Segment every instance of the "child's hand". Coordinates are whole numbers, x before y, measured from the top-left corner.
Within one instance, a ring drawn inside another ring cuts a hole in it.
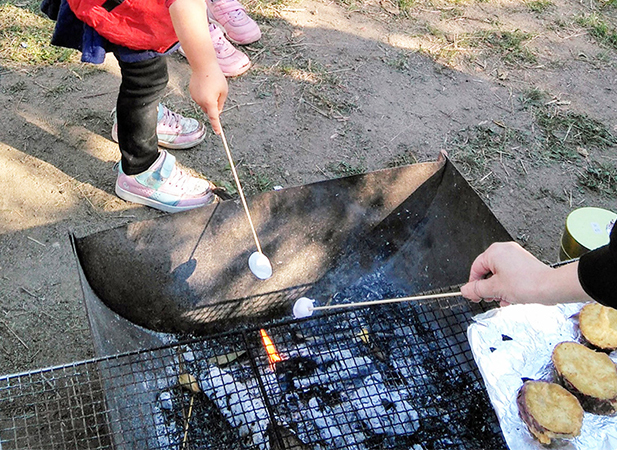
[[[224,105],[228,92],[228,86],[227,81],[217,63],[216,67],[208,71],[193,71],[189,86],[190,93],[193,99],[202,109],[207,114],[214,132],[217,134],[221,134],[221,125],[219,117]]]

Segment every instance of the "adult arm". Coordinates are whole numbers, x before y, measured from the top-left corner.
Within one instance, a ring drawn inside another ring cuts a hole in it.
[[[617,226],[613,226],[609,244],[585,254],[576,262],[553,268],[544,264],[516,243],[512,242],[492,244],[487,250],[476,258],[471,268],[469,282],[461,288],[462,294],[473,301],[499,301],[503,305],[514,303],[531,303],[552,304],[595,300],[607,306],[617,307]]]

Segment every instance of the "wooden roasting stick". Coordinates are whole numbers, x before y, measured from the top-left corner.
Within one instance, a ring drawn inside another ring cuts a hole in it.
[[[361,302],[340,304],[324,306],[308,307],[311,311],[335,309],[354,307],[359,307],[376,305],[381,304],[395,303],[409,301],[426,300],[431,299],[461,296],[461,291],[451,292],[434,294],[413,296],[378,300]]]
[[[246,214],[258,252],[263,254],[261,247],[252,219],[245,196],[234,163],[223,129],[221,127],[221,132],[220,134],[222,141],[230,166],[242,204]]]
[[[322,306],[312,306],[312,303],[305,304],[303,305],[308,314],[299,316],[296,317],[303,317],[312,314],[312,311],[337,309],[369,306],[383,304],[396,303],[410,301],[417,301],[442,298],[461,296],[463,294],[458,290],[454,292],[434,292],[420,295],[371,301],[360,302]],[[556,267],[570,263],[578,260],[578,258],[570,260],[552,264],[551,267]],[[464,284],[462,284],[445,289],[459,289]]]

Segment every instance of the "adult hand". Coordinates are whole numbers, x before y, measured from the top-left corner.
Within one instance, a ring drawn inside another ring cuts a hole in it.
[[[552,268],[540,261],[514,241],[505,243],[494,243],[483,253],[478,256],[472,265],[470,272],[469,282],[460,289],[464,297],[476,302],[483,301],[499,301],[502,306],[514,303],[530,303],[553,304],[566,302],[585,301],[590,299],[580,285],[577,274],[578,262],[565,265],[557,269]]]

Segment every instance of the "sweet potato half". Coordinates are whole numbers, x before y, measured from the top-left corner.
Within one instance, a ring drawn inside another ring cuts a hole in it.
[[[570,439],[579,435],[582,425],[584,412],[577,398],[560,385],[542,381],[526,381],[520,389],[517,396],[517,403],[520,417],[534,436],[543,444],[549,445],[553,439]]]
[[[595,351],[581,344],[574,342],[562,342],[555,347],[552,354],[552,360],[554,367],[557,381],[578,398],[584,410],[596,414],[610,415],[617,412],[617,367],[605,353]]]
[[[589,303],[582,308],[579,314],[579,326],[583,337],[588,343],[597,348],[611,351],[617,349],[617,309],[604,306],[598,303]]]

